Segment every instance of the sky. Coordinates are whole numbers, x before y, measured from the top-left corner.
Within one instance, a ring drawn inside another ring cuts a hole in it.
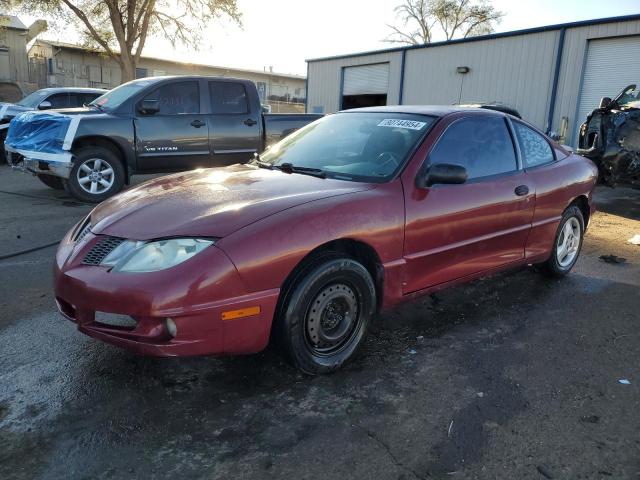
[[[390,32],[386,24],[397,22],[393,8],[403,0],[238,0],[238,6],[243,15],[243,29],[224,21],[213,24],[203,34],[202,45],[198,52],[178,45],[175,50],[167,40],[149,39],[142,55],[166,58],[181,61],[260,70],[272,66],[275,72],[301,74],[307,73],[305,59],[393,47],[397,45],[382,41]],[[493,0],[492,4],[506,15],[496,27],[496,33],[567,22],[640,13],[640,0]],[[73,42],[78,40],[67,33],[54,39]],[[42,34],[43,38],[52,39],[52,32]],[[34,19],[21,17],[26,24]]]

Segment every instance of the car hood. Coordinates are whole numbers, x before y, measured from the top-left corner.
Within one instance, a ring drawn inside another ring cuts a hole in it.
[[[27,111],[33,110],[32,108],[20,106],[15,104],[7,103],[0,103],[0,120],[9,120],[18,114]]]
[[[289,174],[276,170],[263,169],[248,165],[234,165],[227,167],[198,170],[161,177],[131,189],[100,204],[91,214],[91,231],[95,233],[139,240],[180,236],[224,237],[245,226],[276,213],[301,204],[328,197],[347,194],[372,188],[376,185],[331,179],[325,179],[299,174]]]

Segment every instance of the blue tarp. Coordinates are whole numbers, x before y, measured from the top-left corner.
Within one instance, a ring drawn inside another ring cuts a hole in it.
[[[61,161],[70,157],[69,146],[65,144],[66,135],[77,128],[77,121],[73,117],[60,114],[33,111],[20,114],[11,120],[5,144],[8,150],[33,153],[37,152],[45,154],[50,158],[59,153]]]

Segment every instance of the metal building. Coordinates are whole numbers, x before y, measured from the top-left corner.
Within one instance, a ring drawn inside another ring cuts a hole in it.
[[[596,108],[601,97],[614,96],[627,85],[640,82],[640,14],[555,25],[417,46],[412,46],[307,60],[307,112],[328,113],[359,106],[409,104],[465,104],[483,102],[497,102],[516,108],[526,120],[544,130],[558,132],[563,142],[572,145],[577,143],[578,128],[592,109]]]

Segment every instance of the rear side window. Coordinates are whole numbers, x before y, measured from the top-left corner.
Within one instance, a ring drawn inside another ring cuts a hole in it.
[[[59,108],[67,108],[70,106],[69,99],[69,94],[65,92],[66,93],[59,93],[51,95],[45,99],[49,101],[54,109]]]
[[[209,83],[212,112],[215,114],[242,114],[249,112],[245,86],[239,83],[213,81]]]
[[[550,145],[544,137],[537,132],[522,123],[514,121],[513,124],[516,135],[523,159],[523,164],[525,168],[546,164],[554,161],[554,157],[552,149]]]
[[[198,83],[197,81],[186,81],[182,82],[169,83],[162,86],[155,90],[144,98],[144,100],[157,100],[160,108],[159,114],[171,115],[178,114],[196,114],[200,112],[200,101]]]
[[[479,178],[513,171],[517,169],[517,162],[513,143],[505,122],[503,118],[482,116],[475,118],[468,118],[457,121],[448,128],[432,150],[429,156],[430,164],[456,164],[466,168],[469,179]]]
[[[101,94],[86,93],[82,93],[77,95],[78,97],[78,106],[88,105],[90,103],[101,95]]]

